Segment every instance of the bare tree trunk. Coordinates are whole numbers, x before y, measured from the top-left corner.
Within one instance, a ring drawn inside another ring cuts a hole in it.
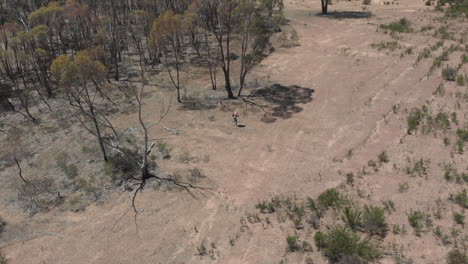
[[[324,15],[328,14],[328,0],[321,0],[321,1],[322,14],[326,14]]]

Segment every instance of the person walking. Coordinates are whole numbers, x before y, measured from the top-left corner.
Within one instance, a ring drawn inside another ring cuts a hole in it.
[[[239,119],[238,109],[237,109],[232,113],[233,121],[232,120],[231,125],[235,125],[237,128],[238,124],[238,117]]]

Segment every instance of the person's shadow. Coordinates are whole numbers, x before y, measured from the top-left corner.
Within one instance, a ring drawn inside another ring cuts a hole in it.
[[[246,125],[240,124],[238,124],[237,127],[242,128],[246,127]]]

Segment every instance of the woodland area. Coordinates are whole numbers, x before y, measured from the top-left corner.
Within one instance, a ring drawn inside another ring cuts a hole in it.
[[[158,123],[145,124],[141,115],[141,107],[148,68],[160,67],[168,76],[173,86],[178,103],[185,104],[193,98],[181,94],[180,70],[186,64],[196,59],[209,70],[212,90],[218,89],[221,82],[229,100],[241,96],[247,75],[270,51],[269,39],[285,20],[281,14],[282,2],[277,0],[254,1],[250,0],[144,1],[81,1],[70,0],[66,1],[13,1],[5,3],[2,10],[0,61],[0,72],[2,77],[0,81],[1,106],[4,111],[11,111],[23,116],[34,124],[41,123],[41,115],[31,113],[31,106],[42,105],[50,111],[66,111],[76,114],[77,119],[88,132],[97,138],[104,162],[108,162],[110,150],[123,155],[140,165],[143,181],[149,177],[147,158],[154,144],[150,145],[147,130]],[[119,134],[106,116],[118,104],[112,100],[119,93],[132,97],[139,106],[141,126],[145,133],[142,151],[142,161],[135,159],[135,153],[127,150],[120,143]],[[138,80],[131,79],[129,71],[121,70],[138,67]],[[233,76],[233,67],[237,67],[234,71],[239,75]]]
[[[128,59],[133,54],[138,53],[141,69],[163,65],[177,93],[178,102],[183,103],[180,93],[181,87],[179,70],[183,64],[196,57],[209,68],[213,90],[218,89],[218,78],[222,80],[228,99],[236,98],[233,90],[237,89],[237,96],[241,96],[247,74],[269,53],[269,39],[283,21],[281,14],[282,2],[277,0],[252,1],[248,0],[206,1],[81,1],[70,0],[66,1],[8,1],[3,5],[2,14],[0,61],[1,59],[1,103],[3,108],[25,116],[34,123],[40,121],[40,117],[32,115],[30,109],[32,104],[41,103],[53,111],[49,101],[57,99],[66,99],[71,106],[94,115],[92,96],[106,98],[105,88],[111,92],[117,90],[116,81],[129,80],[122,68],[134,62]],[[239,60],[238,77],[232,76],[232,60]],[[238,87],[232,85],[233,79],[237,79]],[[217,76],[218,69],[222,72],[221,77]]]

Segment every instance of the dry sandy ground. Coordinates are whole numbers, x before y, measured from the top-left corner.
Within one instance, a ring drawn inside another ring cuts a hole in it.
[[[0,246],[12,264],[109,263],[278,263],[282,260],[288,263],[303,263],[306,256],[311,256],[315,263],[327,263],[318,251],[306,254],[286,253],[286,236],[295,232],[292,223],[252,224],[242,230],[240,219],[250,212],[255,212],[255,203],[278,194],[315,197],[326,189],[342,185],[345,181],[344,172],[356,172],[385,149],[392,160],[378,172],[356,180],[355,190],[345,190],[350,196],[372,204],[380,204],[381,200],[394,200],[398,211],[388,218],[390,223],[406,224],[409,231],[407,236],[389,235],[384,243],[398,242],[416,263],[443,263],[449,248],[442,246],[430,232],[418,238],[412,234],[405,213],[412,208],[424,208],[432,206],[438,197],[447,203],[447,215],[436,224],[451,226],[451,210],[457,210],[447,200],[449,186],[444,181],[437,163],[450,158],[449,151],[443,147],[442,139],[430,136],[414,137],[406,136],[406,118],[408,111],[434,99],[433,92],[441,81],[439,72],[426,78],[429,62],[414,67],[415,55],[400,58],[399,53],[391,54],[368,47],[372,43],[389,40],[389,36],[377,31],[379,24],[406,17],[413,21],[422,21],[430,15],[422,1],[401,1],[399,6],[370,5],[369,9],[375,16],[368,18],[329,18],[316,15],[319,11],[319,1],[297,1],[287,0],[285,13],[290,22],[286,29],[298,31],[300,45],[292,48],[279,48],[256,69],[255,78],[287,86],[297,85],[312,95],[311,102],[296,105],[299,109],[288,118],[281,118],[271,123],[260,122],[263,112],[240,105],[228,105],[229,111],[236,107],[240,109],[242,128],[230,127],[230,112],[217,109],[197,112],[172,111],[165,121],[166,127],[178,127],[183,132],[167,141],[174,157],[172,161],[161,161],[160,165],[165,171],[184,170],[198,166],[207,177],[198,185],[214,188],[192,197],[183,191],[162,191],[149,187],[137,198],[137,205],[140,210],[136,227],[134,215],[130,208],[132,193],[120,191],[114,193],[100,204],[90,206],[82,213],[55,211],[30,218],[14,206],[5,206],[0,211],[10,224]],[[430,179],[410,178],[391,166],[403,167],[407,156],[432,158]],[[330,6],[331,10],[361,11],[361,2],[339,2]],[[427,38],[415,36],[405,36],[402,43],[416,47],[426,46]],[[136,126],[131,114],[114,120],[122,127]],[[176,160],[184,151],[201,160],[183,164]],[[411,187],[408,193],[399,193],[398,183],[408,181]],[[467,156],[458,154],[454,159],[465,170]],[[199,257],[197,247],[204,244],[212,253]],[[158,113],[157,104],[148,103],[145,109],[151,113]],[[52,165],[46,159],[38,164],[45,170]],[[312,243],[313,231],[300,233]],[[52,143],[48,152],[55,152],[62,147]],[[83,143],[68,139],[67,145],[79,146]],[[1,173],[5,178],[15,172],[12,168]],[[394,263],[388,255],[381,263]],[[392,107],[399,104],[399,113],[393,113]],[[364,193],[366,198],[358,197],[357,190]],[[155,137],[165,130],[154,130]],[[460,124],[467,120],[460,114]],[[3,200],[13,199],[4,193]],[[345,156],[352,149],[352,157]],[[460,111],[466,111],[466,102]],[[459,89],[453,85],[448,90]]]

